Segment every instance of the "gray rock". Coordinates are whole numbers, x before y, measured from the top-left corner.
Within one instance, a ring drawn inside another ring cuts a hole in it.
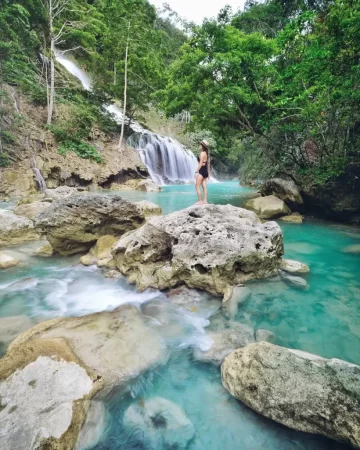
[[[255,340],[258,342],[264,341],[268,342],[272,342],[274,339],[274,333],[268,330],[262,329],[258,329],[255,333]]]
[[[194,358],[202,362],[208,362],[220,365],[226,356],[230,354],[235,350],[255,342],[255,334],[253,329],[247,325],[234,322],[230,324],[231,328],[210,332],[208,334],[213,343],[210,349],[206,351],[202,351],[199,349],[194,349]]]
[[[310,272],[309,266],[303,263],[294,260],[286,259],[282,259],[280,268],[284,271],[290,273],[305,274]]]
[[[123,426],[134,438],[138,436],[141,445],[150,450],[164,448],[181,450],[185,450],[190,440],[194,437],[195,433],[194,427],[181,408],[167,399],[159,397],[154,397],[147,400],[138,402],[133,404],[126,410],[123,420]]]
[[[0,396],[1,400],[0,417],[1,426],[0,441],[0,449],[5,450],[25,450],[42,448],[42,441],[51,438],[60,439],[70,426],[73,419],[73,402],[81,399],[89,393],[93,387],[93,382],[84,369],[76,363],[53,359],[47,356],[40,356],[33,362],[15,371],[4,381],[0,381]]]
[[[24,217],[21,217],[8,210],[0,210],[0,246],[4,246],[15,245],[20,243],[29,241],[39,239],[39,235],[35,229],[32,221]]]
[[[146,221],[143,212],[133,203],[126,200],[119,196],[112,196],[97,194],[77,194],[55,202],[45,211],[36,218],[36,227],[44,233],[55,251],[63,255],[69,255],[88,251],[100,237],[106,235],[119,236],[142,225]]]
[[[162,215],[162,211],[161,207],[149,201],[145,200],[143,200],[135,203],[145,215],[145,217],[155,216]]]
[[[52,189],[46,189],[45,192],[45,198],[54,201],[59,200],[75,195],[79,194],[79,193],[78,189],[74,187],[64,186],[59,186],[59,187]]]
[[[273,195],[257,198],[248,200],[244,203],[244,207],[253,211],[262,219],[270,219],[288,215],[291,211],[283,201]]]
[[[222,365],[222,379],[224,387],[235,397],[257,412],[288,427],[305,432],[320,434],[328,437],[360,448],[360,367],[337,359],[326,359],[304,352],[280,347],[269,343],[259,342],[237,350],[226,358]]]
[[[251,297],[252,291],[247,287],[239,286],[234,288],[231,298],[225,302],[224,301],[223,308],[224,313],[228,318],[234,319],[238,311],[239,305],[245,302]]]
[[[284,201],[291,209],[296,209],[303,204],[303,200],[301,195],[299,189],[293,180],[284,180],[279,178],[276,178],[265,181],[261,189],[262,196],[266,196],[273,195]]]
[[[19,264],[19,260],[13,257],[2,252],[0,252],[0,269],[6,269],[12,267],[13,267]]]
[[[279,274],[282,279],[289,285],[299,289],[306,289],[309,287],[308,284],[305,279],[304,279],[300,277],[290,275],[282,270],[278,270]]]
[[[159,192],[161,189],[161,187],[157,185],[150,179],[145,179],[147,180],[143,180],[139,183],[138,184],[137,189],[140,190],[150,192]]]
[[[247,280],[267,277],[274,274],[279,266],[283,252],[283,242],[281,228],[274,222],[261,223],[257,216],[252,212],[229,205],[202,205],[193,207],[161,217],[153,217],[141,228],[123,236],[113,248],[114,259],[119,270],[129,277],[130,282],[135,282],[141,291],[149,287],[164,289],[184,283],[189,287],[202,289],[214,294],[223,295],[230,285],[237,285]]]
[[[26,204],[22,204],[18,206],[14,209],[14,213],[20,216],[22,216],[26,217],[31,220],[35,220],[36,216],[45,211],[51,205],[47,202],[36,201],[31,203]]]

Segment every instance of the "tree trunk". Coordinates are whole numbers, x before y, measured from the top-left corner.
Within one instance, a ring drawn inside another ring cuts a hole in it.
[[[119,142],[118,149],[121,153],[122,149],[122,144],[124,135],[125,121],[126,114],[127,96],[127,79],[128,63],[129,41],[130,27],[130,23],[129,21],[128,28],[128,34],[126,48],[125,57],[125,61],[124,82],[124,87],[123,108],[123,115],[122,119],[121,132]]]

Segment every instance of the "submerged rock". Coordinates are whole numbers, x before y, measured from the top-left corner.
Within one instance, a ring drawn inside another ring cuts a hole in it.
[[[12,341],[20,334],[26,330],[34,326],[34,322],[27,316],[23,315],[19,315],[13,316],[0,317],[0,346],[5,347]]]
[[[0,251],[0,269],[6,269],[12,267],[13,267],[19,264],[19,260],[15,258]]]
[[[77,194],[55,202],[44,212],[36,218],[36,227],[46,234],[48,240],[56,252],[64,256],[87,251],[92,247],[101,236],[110,235],[119,237],[126,232],[139,227],[145,222],[144,214],[137,205],[118,196],[112,196],[97,194]]]
[[[261,223],[257,216],[252,212],[229,205],[202,205],[193,207],[161,217],[151,217],[144,226],[123,236],[114,247],[113,254],[118,269],[129,278],[131,282],[135,282],[141,291],[149,287],[164,289],[184,283],[191,288],[199,288],[218,295],[224,294],[228,287],[251,279],[267,277],[274,274],[279,266],[283,252],[283,243],[281,229],[275,222]]]
[[[5,246],[14,245],[25,242],[33,240],[39,239],[39,233],[35,230],[33,222],[27,218],[21,217],[7,210],[0,210],[0,246]]]
[[[261,189],[262,196],[268,196],[273,195],[284,201],[291,209],[297,209],[303,205],[303,200],[300,192],[298,188],[293,180],[284,180],[280,178],[268,179],[270,180],[265,181]]]
[[[349,246],[348,246],[343,249],[343,252],[347,253],[358,254],[359,256],[360,252],[360,244],[354,244]]]
[[[263,219],[267,219],[276,218],[281,216],[288,215],[291,211],[283,201],[273,195],[257,198],[248,200],[244,203],[244,207],[249,209],[255,212],[259,217]]]
[[[280,268],[284,271],[290,273],[295,273],[302,274],[309,273],[310,271],[309,266],[303,263],[294,260],[286,259],[282,259]]]
[[[91,401],[90,405],[85,422],[81,429],[76,445],[75,450],[88,450],[96,448],[106,430],[108,417],[108,413],[106,408],[103,402],[99,401]]]
[[[232,295],[223,305],[223,311],[226,316],[233,319],[236,315],[238,311],[239,306],[246,301],[251,297],[252,291],[247,287],[242,286],[238,286],[233,289]]]
[[[69,362],[62,359],[58,360],[48,356],[39,356],[35,360],[13,372],[0,382],[0,396],[1,400],[0,417],[1,426],[0,443],[1,450],[21,450],[55,448],[72,448],[70,447],[50,447],[51,443],[61,438],[69,429],[75,414],[79,414],[80,400],[85,396],[89,394],[94,384],[84,368],[74,362]],[[1,379],[4,375],[1,367],[0,372]],[[72,408],[77,400],[77,408]]]
[[[45,211],[50,205],[49,203],[40,201],[34,201],[34,202],[26,204],[22,204],[18,206],[14,209],[14,213],[20,216],[22,216],[26,217],[31,220],[35,220],[36,216]]]
[[[192,424],[181,408],[172,402],[164,398],[158,397],[154,397],[146,400],[141,400],[133,404],[126,410],[123,420],[123,425],[126,430],[132,437],[134,441],[138,440],[142,447],[146,449],[152,450],[164,448],[170,449],[185,450],[189,442],[195,435],[195,430]]]
[[[296,350],[280,347],[269,343],[259,342],[237,350],[226,358],[222,365],[222,379],[224,387],[235,397],[257,412],[288,427],[305,432],[320,434],[328,437],[360,448],[360,367],[337,359],[325,359],[319,356]]]
[[[299,289],[306,289],[309,287],[308,284],[305,279],[302,278],[297,276],[290,275],[282,270],[279,270],[279,274],[282,279],[289,285]]]

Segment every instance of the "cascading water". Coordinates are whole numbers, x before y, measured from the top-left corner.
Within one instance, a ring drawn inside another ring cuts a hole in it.
[[[35,174],[40,192],[45,192],[46,188],[46,183],[41,173],[40,169],[39,169],[36,167],[33,168]]]
[[[140,153],[141,159],[147,167],[150,175],[154,182],[158,184],[179,183],[186,183],[194,180],[194,174],[197,165],[197,161],[193,153],[175,140],[170,138],[157,135],[147,131],[143,133],[134,135],[129,139],[131,144],[137,148]]]
[[[135,133],[129,140],[129,144],[136,148],[139,152],[142,160],[146,166],[153,181],[158,184],[181,183],[186,183],[194,180],[194,173],[196,169],[197,161],[192,151],[188,149],[175,140],[168,137],[159,136],[145,129],[138,122],[131,122],[130,127]],[[64,56],[60,51],[55,52],[57,61],[61,64],[74,76],[79,79],[85,90],[91,90],[91,80],[87,73],[76,65],[72,60]],[[118,124],[122,124],[123,114],[116,104],[104,105],[107,111],[113,115],[114,119]]]

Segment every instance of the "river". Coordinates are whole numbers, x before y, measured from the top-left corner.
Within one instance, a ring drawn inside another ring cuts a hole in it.
[[[171,305],[162,292],[150,290],[140,294],[124,279],[106,279],[99,268],[78,266],[78,257],[40,259],[30,255],[38,243],[30,243],[5,250],[21,259],[21,266],[0,271],[0,317],[27,316],[35,323],[56,316],[80,315],[112,308],[127,302],[133,302],[154,320],[154,328],[162,336],[166,358],[154,369],[136,378],[128,388],[112,395],[106,402],[108,414],[100,442],[94,447],[98,450],[131,450],[139,449],[167,450],[166,446],[151,447],[144,437],[130,435],[123,425],[124,410],[134,402],[141,402],[153,396],[161,396],[181,406],[196,429],[195,437],[186,448],[190,450],[326,450],[344,450],[349,447],[320,437],[290,430],[258,415],[232,397],[222,388],[218,367],[194,361],[193,348],[207,346],[206,330],[212,327],[219,316],[220,300],[200,292],[201,301],[192,309]],[[252,294],[237,310],[229,312],[231,319],[258,328],[268,329],[274,333],[274,343],[360,364],[360,272],[359,255],[350,252],[351,246],[360,245],[360,230],[344,225],[307,218],[303,224],[290,224],[279,221],[284,234],[285,256],[309,264],[311,272],[306,278],[309,287],[299,290],[278,278],[249,283]],[[194,187],[189,185],[164,186],[160,193],[148,193],[136,191],[124,191],[119,194],[131,200],[147,199],[162,206],[164,214],[190,206],[195,200]],[[240,187],[236,181],[209,184],[209,198],[212,203],[240,205],[252,190]]]

